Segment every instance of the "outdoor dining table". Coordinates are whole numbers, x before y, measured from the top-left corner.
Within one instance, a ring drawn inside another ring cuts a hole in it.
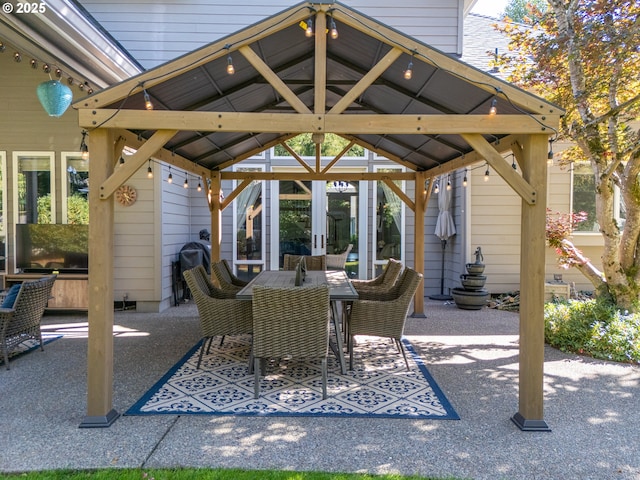
[[[306,272],[304,285],[316,285],[325,284],[329,286],[329,290],[331,309],[331,319],[335,332],[335,344],[330,341],[330,346],[339,361],[342,374],[346,374],[346,363],[344,355],[344,345],[340,327],[342,319],[341,314],[342,309],[338,308],[337,303],[341,301],[353,301],[358,299],[358,294],[348,277],[345,271],[321,271],[311,270]],[[260,285],[278,287],[295,287],[296,271],[276,271],[266,270],[261,272],[246,286],[236,294],[236,299],[251,300],[253,296],[253,286]]]

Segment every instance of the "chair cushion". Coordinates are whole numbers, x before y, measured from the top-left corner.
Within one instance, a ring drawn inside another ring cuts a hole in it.
[[[0,307],[1,308],[13,308],[16,299],[22,285],[23,284],[13,284],[8,291]]]

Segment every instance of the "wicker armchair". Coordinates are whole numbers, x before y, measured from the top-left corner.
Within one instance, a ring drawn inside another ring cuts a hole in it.
[[[326,254],[326,263],[327,269],[332,270],[344,270],[346,265],[347,258],[353,247],[353,244],[349,244],[347,248],[343,253],[337,254]]]
[[[391,298],[380,300],[355,300],[352,305],[349,320],[349,340],[350,368],[353,369],[354,335],[361,335],[385,337],[392,338],[404,358],[408,370],[410,369],[404,348],[401,341],[407,314],[412,299],[416,292],[422,278],[421,274],[410,268],[405,269],[400,279],[390,292]]]
[[[370,280],[352,280],[352,284],[358,293],[359,295],[359,299],[368,299],[375,300],[380,299],[380,296],[388,293],[395,284],[402,270],[403,266],[401,262],[392,258],[390,258],[383,272],[378,276]]]
[[[252,334],[252,313],[251,302],[229,298],[230,293],[219,289],[206,281],[206,271],[204,278],[199,270],[200,266],[193,269],[184,272],[184,278],[191,291],[199,313],[201,329],[203,340],[197,365],[199,369],[208,340],[210,345],[212,339],[217,336]]]
[[[9,353],[16,349],[19,344],[28,339],[34,339],[39,341],[41,351],[43,347],[41,328],[41,320],[57,275],[52,275],[36,280],[23,282],[12,308],[0,308],[0,348],[2,352],[6,369],[9,370]]]
[[[284,254],[284,261],[283,270],[295,270],[297,265],[300,260],[304,257],[306,265],[306,270],[327,270],[327,255],[298,255]]]
[[[240,279],[234,275],[227,261],[223,259],[222,261],[216,262],[211,265],[214,274],[222,290],[228,291],[236,293],[249,283]]]
[[[255,384],[254,389],[255,398],[259,398],[260,386],[261,359],[280,358],[287,356],[307,358],[321,358],[323,389],[323,399],[327,397],[327,359],[329,339],[329,288],[326,284],[306,287],[279,288],[255,285],[253,291],[253,348]]]

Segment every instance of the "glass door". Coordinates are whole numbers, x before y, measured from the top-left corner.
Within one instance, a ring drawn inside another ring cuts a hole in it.
[[[278,269],[282,269],[284,254],[303,255],[312,255],[312,245],[314,226],[314,213],[312,208],[313,192],[313,182],[293,180],[278,181],[278,197],[277,214],[278,236]]]
[[[355,278],[359,276],[359,252],[360,210],[361,206],[359,182],[350,182],[285,180],[277,182],[277,211],[276,215],[278,228],[277,253],[278,268],[282,268],[285,254],[306,255],[339,254],[345,252],[350,244],[352,245],[345,267],[350,276]]]

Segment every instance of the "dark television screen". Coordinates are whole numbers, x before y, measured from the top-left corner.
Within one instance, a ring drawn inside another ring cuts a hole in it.
[[[88,225],[62,224],[17,224],[16,229],[16,267],[27,273],[48,273],[54,271],[62,273],[88,273]]]

